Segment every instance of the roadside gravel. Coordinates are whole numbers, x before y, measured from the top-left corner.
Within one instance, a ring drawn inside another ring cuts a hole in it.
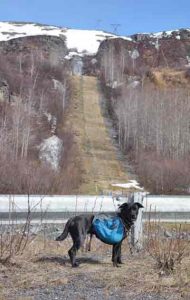
[[[174,295],[166,297],[153,293],[147,293],[135,294],[135,290],[131,291],[119,288],[107,289],[106,285],[102,284],[101,280],[94,280],[93,274],[88,275],[78,274],[71,280],[68,284],[59,286],[42,288],[31,289],[27,289],[16,293],[13,298],[9,298],[9,300],[19,300],[23,299],[40,300],[89,300],[87,299],[94,300],[125,300],[123,299],[132,300],[177,300]]]

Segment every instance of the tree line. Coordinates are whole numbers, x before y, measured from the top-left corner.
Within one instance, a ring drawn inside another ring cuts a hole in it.
[[[102,79],[103,91],[107,98],[107,108],[113,120],[113,123],[117,130],[118,134],[118,142],[121,149],[134,167],[142,185],[150,191],[154,193],[189,193],[190,171],[190,92],[188,87],[184,88],[178,87],[168,87],[160,89],[148,81],[144,84],[142,84],[135,88],[131,88],[127,83],[123,83],[122,88],[114,89],[108,88]]]
[[[184,191],[188,192],[189,186],[190,174],[189,170],[190,164],[190,122],[190,89],[172,88],[159,89],[149,84],[145,86],[135,89],[123,88],[121,97],[117,102],[116,113],[118,121],[119,144],[124,152],[131,154],[135,162],[138,173],[143,183],[156,193],[166,192],[168,193]]]

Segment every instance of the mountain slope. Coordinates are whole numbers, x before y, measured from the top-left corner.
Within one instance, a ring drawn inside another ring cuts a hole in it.
[[[8,97],[0,97],[14,103],[14,98],[19,96],[19,86],[16,81],[21,76],[30,78],[33,71],[36,58],[36,71],[38,76],[39,65],[47,77],[47,83],[44,90],[41,78],[38,83],[42,85],[40,92],[36,91],[36,106],[44,99],[48,99],[51,109],[51,114],[54,118],[59,111],[52,103],[53,97],[44,97],[44,91],[56,94],[55,87],[58,83],[62,85],[61,90],[64,100],[64,109],[69,110],[65,119],[65,111],[63,111],[63,116],[58,116],[61,120],[57,133],[61,137],[63,129],[65,136],[63,158],[60,162],[61,167],[65,172],[67,163],[68,172],[60,181],[63,187],[63,178],[67,180],[66,187],[71,183],[78,180],[75,184],[78,193],[95,193],[112,189],[109,185],[113,183],[127,183],[130,170],[123,160],[108,133],[102,116],[99,98],[102,97],[102,102],[107,103],[105,99],[109,100],[110,111],[114,109],[115,117],[114,121],[121,120],[121,115],[117,119],[118,106],[125,120],[119,130],[119,139],[120,145],[125,154],[132,153],[131,142],[131,136],[126,134],[123,140],[123,132],[127,128],[129,119],[126,115],[131,116],[133,112],[129,106],[124,106],[125,101],[130,93],[138,96],[141,88],[147,86],[148,92],[151,92],[152,86],[156,85],[160,90],[164,87],[180,88],[177,94],[181,95],[182,88],[189,86],[190,53],[190,29],[184,29],[154,34],[136,34],[130,38],[117,36],[102,31],[70,29],[31,23],[0,22],[0,53],[2,57],[0,80],[1,81],[0,92],[4,95],[8,90]],[[102,92],[105,97],[100,94],[96,78],[84,76],[71,78],[73,88],[71,97],[69,85],[71,74],[94,76],[101,81]],[[135,131],[135,141],[134,145],[138,145],[136,131],[138,124],[133,122],[143,117],[140,109],[138,115],[133,118],[131,127]],[[52,71],[53,75],[48,74],[47,63]],[[59,75],[63,73],[65,78],[59,82]],[[70,150],[76,146],[76,153],[72,154]],[[141,142],[141,126],[138,137]],[[11,65],[14,72],[10,71],[9,60]],[[71,187],[69,193],[75,193]],[[72,147],[65,150],[68,144]],[[140,154],[136,149],[133,153]],[[146,178],[153,178],[149,174]],[[125,140],[128,135],[130,140]],[[45,114],[49,113],[46,108]],[[73,132],[75,137],[73,142]],[[127,169],[127,174],[123,169]],[[135,171],[139,173],[139,168]],[[72,175],[77,172],[77,176]]]
[[[83,30],[71,29],[53,26],[33,23],[5,22],[0,22],[0,41],[6,41],[17,38],[31,36],[38,36],[42,35],[47,36],[55,36],[60,38],[65,39],[67,48],[69,49],[70,54],[69,58],[73,55],[78,54],[82,56],[85,54],[92,55],[96,54],[99,46],[102,41],[108,38],[115,38],[119,37],[113,34],[98,30]],[[123,39],[131,40],[131,38],[127,37],[123,37]]]

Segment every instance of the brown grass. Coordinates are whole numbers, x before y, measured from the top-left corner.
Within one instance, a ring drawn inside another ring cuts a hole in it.
[[[81,262],[80,268],[72,269],[68,259],[67,252],[72,242],[69,238],[63,242],[57,242],[50,240],[44,239],[38,236],[30,244],[23,255],[15,258],[8,264],[0,265],[0,299],[9,299],[10,295],[19,291],[36,288],[63,286],[79,276],[87,276],[97,282],[104,286],[105,295],[109,296],[110,292],[114,289],[119,290],[131,296],[136,296],[145,293],[159,293],[162,295],[176,295],[172,299],[188,299],[190,288],[190,263],[189,254],[186,255],[179,266],[175,269],[173,273],[167,276],[161,276],[156,266],[154,260],[145,252],[130,254],[127,240],[123,245],[123,257],[126,264],[119,268],[113,268],[111,261],[111,247],[102,243],[94,238],[92,246],[92,252],[79,252],[78,257]]]
[[[189,80],[186,75],[186,71],[184,70],[177,70],[168,68],[165,68],[161,69],[156,69],[151,71],[150,79],[159,87],[161,88],[166,87],[183,87],[188,85],[189,84]]]

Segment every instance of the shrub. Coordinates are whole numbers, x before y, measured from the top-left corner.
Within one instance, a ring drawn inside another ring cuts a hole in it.
[[[155,261],[161,275],[168,274],[174,271],[176,266],[181,263],[182,259],[185,258],[188,241],[184,239],[184,235],[183,226],[180,224],[175,223],[172,228],[172,232],[168,232],[167,228],[164,228],[162,224],[159,220],[158,214],[154,214],[154,218],[152,221],[150,217],[151,213],[150,211],[149,219],[146,225],[146,236],[145,247],[148,252]]]

